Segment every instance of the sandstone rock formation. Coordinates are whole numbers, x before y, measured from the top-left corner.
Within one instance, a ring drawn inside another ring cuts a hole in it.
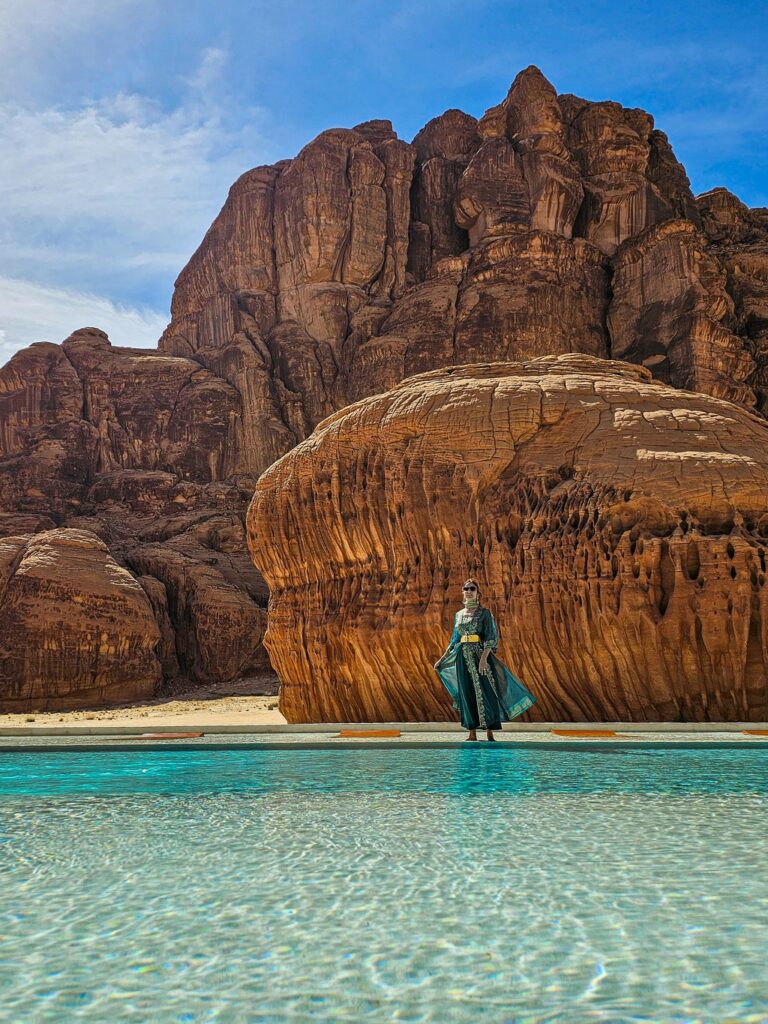
[[[151,697],[161,678],[161,666],[155,650],[160,637],[153,610],[144,590],[129,572],[115,563],[104,543],[92,533],[76,529],[52,529],[29,536],[11,536],[0,539],[0,712],[96,705]],[[52,692],[51,679],[57,683]]]
[[[768,424],[732,403],[659,384],[641,367],[571,353],[514,363],[477,364],[423,374],[334,415],[261,477],[248,514],[248,544],[272,591],[266,644],[282,681],[281,709],[289,721],[424,720],[449,717],[449,700],[431,667],[446,645],[464,578],[474,575],[499,622],[503,658],[538,697],[530,716],[546,720],[763,720],[768,717],[768,591],[765,586],[768,539]]]
[[[0,663],[0,705],[8,694],[19,708],[59,707],[150,695],[161,678],[220,682],[267,665],[260,641],[265,627],[267,590],[244,550],[244,506],[252,490],[239,485],[229,462],[236,450],[231,434],[240,399],[234,387],[193,360],[166,356],[159,352],[112,347],[103,332],[85,328],[58,346],[41,342],[17,354],[0,372],[0,423],[4,456],[0,463],[0,535],[30,545],[39,534],[59,525],[81,532],[134,583],[152,623],[152,670],[141,684],[117,673],[111,681],[106,661],[97,674],[109,681],[86,686],[84,672],[75,671],[63,655],[47,657],[48,680],[23,654],[46,623],[30,621],[27,634],[14,619],[2,618],[0,638],[6,656]],[[91,627],[73,579],[74,596],[63,599],[61,614],[50,618],[64,630],[87,634]],[[134,631],[118,614],[112,630]],[[111,642],[113,660],[124,660],[124,648]],[[62,572],[77,565],[64,561]]]
[[[611,336],[613,357],[644,364],[659,379],[675,385],[725,398],[749,407],[755,405],[755,393],[746,383],[754,374],[756,363],[744,340],[728,328],[734,324],[734,302],[726,287],[726,271],[708,251],[705,239],[690,221],[667,221],[645,231],[635,239],[623,243],[615,257],[612,283],[613,297],[608,314],[608,329]]]
[[[756,408],[762,415],[768,415],[768,209],[751,210],[724,188],[716,188],[697,197],[696,201],[709,242],[708,253],[724,270],[726,291],[734,303],[729,314],[734,331],[745,340],[754,362],[754,369],[745,382],[756,395]]]
[[[86,327],[59,345],[38,342],[15,356],[0,372],[0,534],[25,536],[61,526],[88,530],[105,542],[116,562],[140,580],[156,617],[164,678],[224,679],[258,665],[267,591],[243,547],[245,509],[259,475],[326,418],[350,403],[397,385],[404,377],[454,364],[531,358],[573,352],[643,364],[664,384],[699,391],[768,413],[768,211],[751,210],[722,188],[695,198],[667,139],[644,111],[558,93],[537,68],[529,67],[517,75],[505,99],[479,119],[454,109],[434,118],[407,144],[385,119],[323,132],[292,159],[248,171],[234,184],[218,217],[176,282],[171,320],[156,351],[112,346],[102,331]]]
[[[176,285],[172,320],[159,345],[166,352],[195,359],[230,382],[241,394],[242,412],[234,425],[238,472],[256,474],[311,431],[324,416],[354,400],[386,389],[410,373],[477,359],[522,358],[573,350],[646,364],[660,380],[753,406],[759,399],[764,363],[754,322],[737,314],[738,299],[722,261],[708,245],[725,237],[712,227],[735,214],[694,200],[685,171],[646,111],[558,94],[537,68],[529,67],[516,77],[505,100],[478,120],[455,109],[432,120],[409,145],[397,139],[387,120],[324,132],[292,160],[250,171],[235,184],[221,213]],[[740,223],[756,223],[761,214],[743,207]],[[747,246],[766,233],[751,233]]]

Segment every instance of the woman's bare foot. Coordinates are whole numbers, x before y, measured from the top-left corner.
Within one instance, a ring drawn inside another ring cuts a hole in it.
[[[487,730],[487,740],[490,741],[495,741],[495,738],[492,730]]]
[[[465,741],[476,741],[477,737],[476,730],[470,730],[467,737]]]

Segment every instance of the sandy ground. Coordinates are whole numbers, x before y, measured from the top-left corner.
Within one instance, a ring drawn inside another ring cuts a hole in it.
[[[38,726],[67,724],[80,725],[87,723],[117,725],[213,725],[218,722],[239,723],[246,725],[273,724],[284,724],[286,720],[278,709],[278,681],[275,675],[261,675],[241,679],[234,682],[201,686],[158,697],[149,701],[98,709],[0,714],[0,726],[18,726],[33,723]]]

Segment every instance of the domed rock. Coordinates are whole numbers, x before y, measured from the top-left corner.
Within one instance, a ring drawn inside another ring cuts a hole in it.
[[[161,638],[150,601],[138,581],[112,558],[105,543],[91,532],[75,529],[54,529],[31,535],[0,538],[0,712],[91,706],[150,698],[161,680],[161,666],[155,651]]]
[[[451,717],[450,702],[431,667],[446,645],[463,578],[475,575],[500,627],[503,658],[538,698],[530,716],[546,720],[760,720],[768,716],[766,561],[768,534],[768,426],[754,414],[722,400],[656,383],[647,369],[578,353],[515,362],[453,367],[419,375],[329,417],[302,443],[262,474],[248,513],[248,545],[272,592],[266,646],[282,681],[281,710],[289,721],[443,720]]]

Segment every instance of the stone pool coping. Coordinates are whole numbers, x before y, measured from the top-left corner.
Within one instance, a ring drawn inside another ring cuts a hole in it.
[[[75,724],[53,725],[41,724],[3,725],[0,714],[0,737],[15,736],[119,735],[149,732],[200,731],[210,734],[281,734],[338,733],[342,730],[366,731],[377,730],[398,730],[402,733],[466,733],[465,729],[457,722],[386,722],[262,723],[257,724],[241,722],[236,718],[214,722],[204,719],[198,724],[191,722],[136,721],[130,724]],[[505,722],[500,733],[505,737],[511,734],[521,737],[531,734],[550,733],[554,730],[573,731],[585,730],[651,734],[739,734],[746,730],[768,730],[768,722],[712,722],[690,723],[650,722]]]
[[[329,748],[340,747],[374,748],[385,745],[400,747],[455,747],[464,744],[465,731],[458,723],[362,723],[246,724],[230,721],[225,723],[184,724],[99,725],[23,726],[0,726],[0,751],[75,749],[185,749],[241,747],[266,748]],[[508,723],[496,734],[498,746],[577,749],[581,747],[622,748],[641,745],[658,748],[675,746],[700,747],[768,746],[768,723],[633,723],[611,722],[591,723],[552,722],[548,723]],[[203,732],[200,738],[164,739],[157,734]],[[366,731],[399,730],[400,736],[365,736]],[[767,736],[750,735],[747,730],[764,730]],[[577,735],[580,730],[592,731],[598,735]],[[475,746],[488,747],[482,737]],[[153,739],[139,739],[149,732]]]

